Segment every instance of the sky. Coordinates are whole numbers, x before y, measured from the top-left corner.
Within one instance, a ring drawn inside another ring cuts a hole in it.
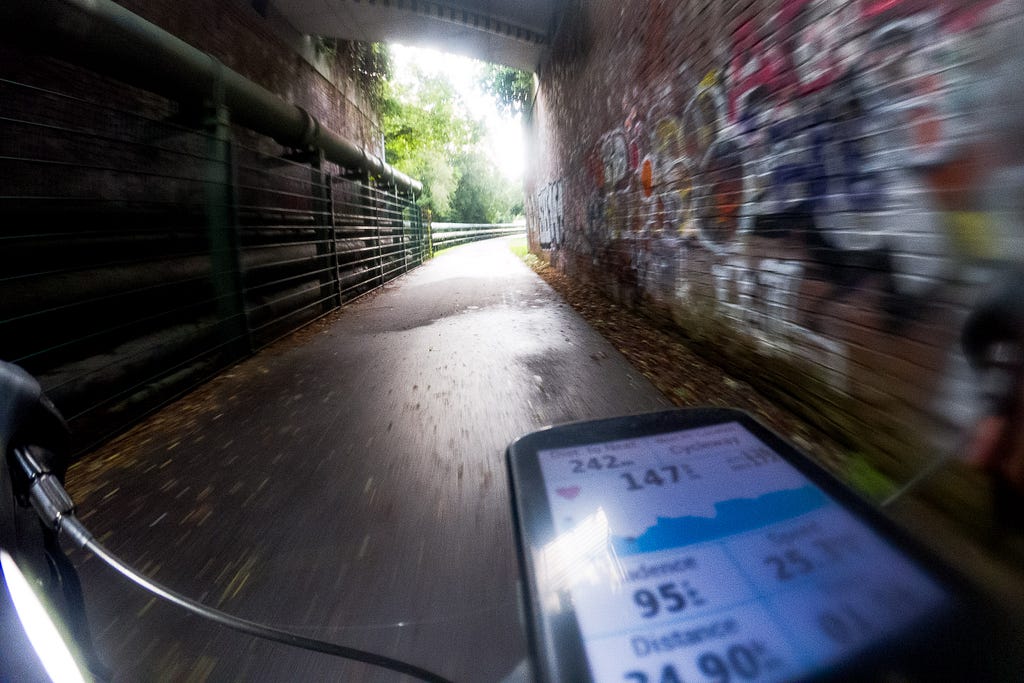
[[[412,82],[412,65],[416,65],[425,73],[446,78],[463,99],[471,116],[484,121],[487,131],[484,146],[500,169],[509,180],[522,181],[525,163],[523,131],[520,124],[516,118],[500,113],[491,96],[480,88],[478,81],[484,65],[479,61],[430,49],[409,47],[397,44],[390,44],[394,77],[399,82],[408,83]]]

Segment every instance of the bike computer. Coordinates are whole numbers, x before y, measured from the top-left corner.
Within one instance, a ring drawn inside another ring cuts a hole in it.
[[[954,580],[870,506],[744,412],[724,409],[692,409],[574,424],[535,432],[510,445],[508,455],[520,559],[526,587],[527,619],[536,674],[543,680],[665,683],[698,681],[797,680],[864,673],[881,667],[898,671],[935,666],[935,643],[955,621],[960,602]]]

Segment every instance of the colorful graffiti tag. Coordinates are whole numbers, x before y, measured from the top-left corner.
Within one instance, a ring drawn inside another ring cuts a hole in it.
[[[632,104],[622,125],[601,136],[590,155],[591,196],[582,217],[582,251],[597,256],[614,250],[632,272],[619,274],[655,298],[674,297],[685,306],[700,275],[689,266],[694,249],[704,250],[712,261],[707,271],[719,309],[734,325],[765,348],[812,357],[833,385],[842,386],[848,363],[847,349],[828,332],[828,307],[868,292],[882,333],[898,332],[952,276],[950,210],[952,197],[964,203],[962,164],[972,136],[967,103],[978,97],[969,72],[971,42],[964,38],[976,29],[993,0],[958,5],[910,0],[780,0],[773,13],[738,21],[723,42],[719,67],[698,76],[684,63],[674,83],[689,93],[681,107],[654,106],[645,121]]]

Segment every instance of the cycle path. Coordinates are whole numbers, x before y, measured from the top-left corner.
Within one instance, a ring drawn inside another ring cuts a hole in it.
[[[526,655],[516,598],[516,570],[503,449],[518,436],[550,424],[668,408],[670,403],[509,250],[508,239],[499,239],[456,248],[235,367],[103,449],[71,472],[70,485],[87,524],[117,553],[171,587],[243,617],[412,662],[456,681],[498,681]],[[91,618],[101,651],[121,680],[395,680],[395,674],[237,635],[158,603],[116,578],[94,559],[78,555]]]

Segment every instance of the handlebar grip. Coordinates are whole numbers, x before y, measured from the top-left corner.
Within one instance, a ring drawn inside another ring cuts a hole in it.
[[[39,383],[34,377],[17,365],[0,361],[0,455],[8,454],[15,445],[44,447],[47,468],[62,480],[68,465],[70,434],[67,425],[55,405],[45,396]]]

